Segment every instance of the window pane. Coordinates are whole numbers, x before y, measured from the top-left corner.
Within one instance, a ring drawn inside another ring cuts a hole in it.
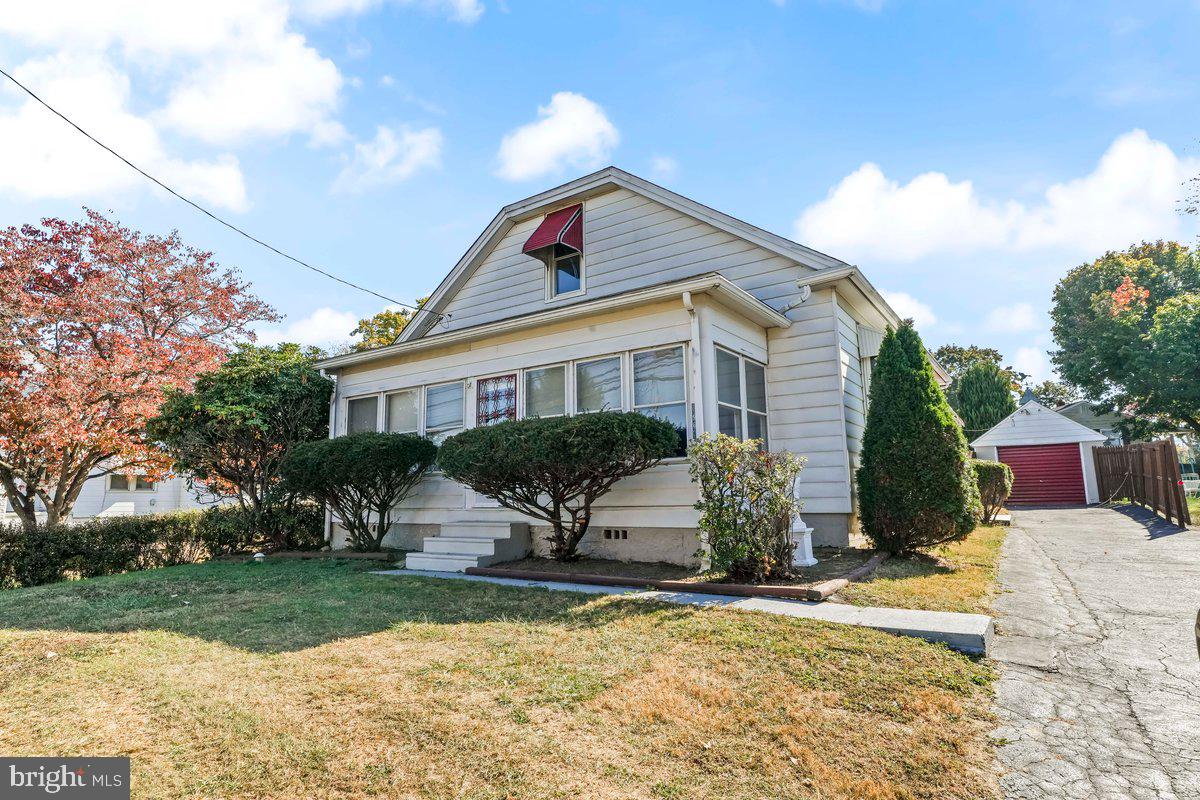
[[[395,433],[413,433],[419,429],[417,392],[413,390],[388,395],[386,401],[387,431]]]
[[[110,489],[116,491],[125,491],[129,490],[129,484],[128,477],[123,474],[110,474]]]
[[[576,406],[578,411],[622,410],[620,357],[613,357],[576,365],[576,385],[577,401]]]
[[[526,404],[525,413],[526,417],[545,417],[565,414],[565,366],[555,366],[525,371]]]
[[[747,415],[747,424],[748,428],[747,432],[746,439],[757,439],[762,440],[764,450],[768,448],[766,415],[750,412]]]
[[[156,488],[154,482],[142,476],[136,476],[136,486],[138,490],[152,491]]]
[[[719,432],[737,438],[742,438],[742,427],[741,410],[723,406],[718,406],[718,416]]]
[[[633,357],[634,385],[634,405],[643,405],[682,402],[685,398],[683,348],[673,347],[665,349],[636,353]]]
[[[670,423],[675,427],[678,439],[678,443],[675,455],[680,456],[686,455],[687,439],[686,405],[680,403],[668,405],[651,406],[639,408],[638,412],[648,416],[662,419]]]
[[[557,295],[577,291],[581,288],[581,257],[577,254],[555,259],[553,295]]]
[[[377,417],[378,397],[372,396],[349,400],[348,407],[347,433],[354,433],[364,431],[376,431]]]
[[[745,366],[747,405],[748,409],[764,412],[766,411],[765,369],[760,365],[747,360]]]
[[[463,423],[463,408],[464,386],[461,382],[433,387],[426,388],[426,431],[433,431],[441,429],[461,427]]]
[[[740,406],[742,404],[741,395],[738,357],[723,350],[717,348],[716,353],[717,387],[718,401]]]

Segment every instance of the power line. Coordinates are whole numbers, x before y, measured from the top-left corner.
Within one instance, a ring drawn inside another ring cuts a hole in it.
[[[258,238],[239,227],[227,221],[174,189],[136,165],[119,153],[93,136],[73,121],[53,107],[6,71],[0,68],[0,73],[41,105],[72,127],[88,139],[167,192],[228,229],[290,261],[349,287],[353,288],[394,304],[418,311],[424,310],[428,313],[441,317],[440,313],[412,304],[402,302],[340,277],[289,254]]]

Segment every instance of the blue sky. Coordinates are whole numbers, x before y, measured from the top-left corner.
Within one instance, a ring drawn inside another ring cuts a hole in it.
[[[860,265],[933,346],[949,341],[995,346],[1024,371],[1048,377],[1050,289],[1070,266],[1144,238],[1197,239],[1196,221],[1177,213],[1181,181],[1200,172],[1200,62],[1195,57],[1200,3],[919,3],[902,0],[747,0],[737,3],[546,3],[520,0],[324,0],[182,3],[123,0],[117,5],[49,0],[0,12],[0,63],[96,135],[163,178],[278,246],[391,296],[408,300],[432,290],[499,207],[610,162],[736,216]],[[380,301],[302,271],[236,237],[147,184],[6,86],[0,107],[0,225],[79,214],[82,205],[113,211],[124,223],[147,230],[179,229],[187,240],[241,271],[288,320],[264,331],[264,339],[297,338],[317,343],[345,340],[354,318],[378,311]]]

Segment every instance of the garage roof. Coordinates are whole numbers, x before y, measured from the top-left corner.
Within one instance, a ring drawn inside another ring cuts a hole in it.
[[[1070,419],[1035,401],[1029,401],[1020,406],[1017,410],[971,443],[973,447],[992,446],[1051,444],[1081,442],[1102,442],[1106,440],[1105,436]]]

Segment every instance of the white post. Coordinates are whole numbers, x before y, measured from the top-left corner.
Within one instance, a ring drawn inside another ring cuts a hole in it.
[[[792,567],[807,567],[815,565],[819,562],[813,555],[811,536],[813,528],[807,527],[800,516],[796,516],[792,523],[790,536],[794,548],[793,552]]]

